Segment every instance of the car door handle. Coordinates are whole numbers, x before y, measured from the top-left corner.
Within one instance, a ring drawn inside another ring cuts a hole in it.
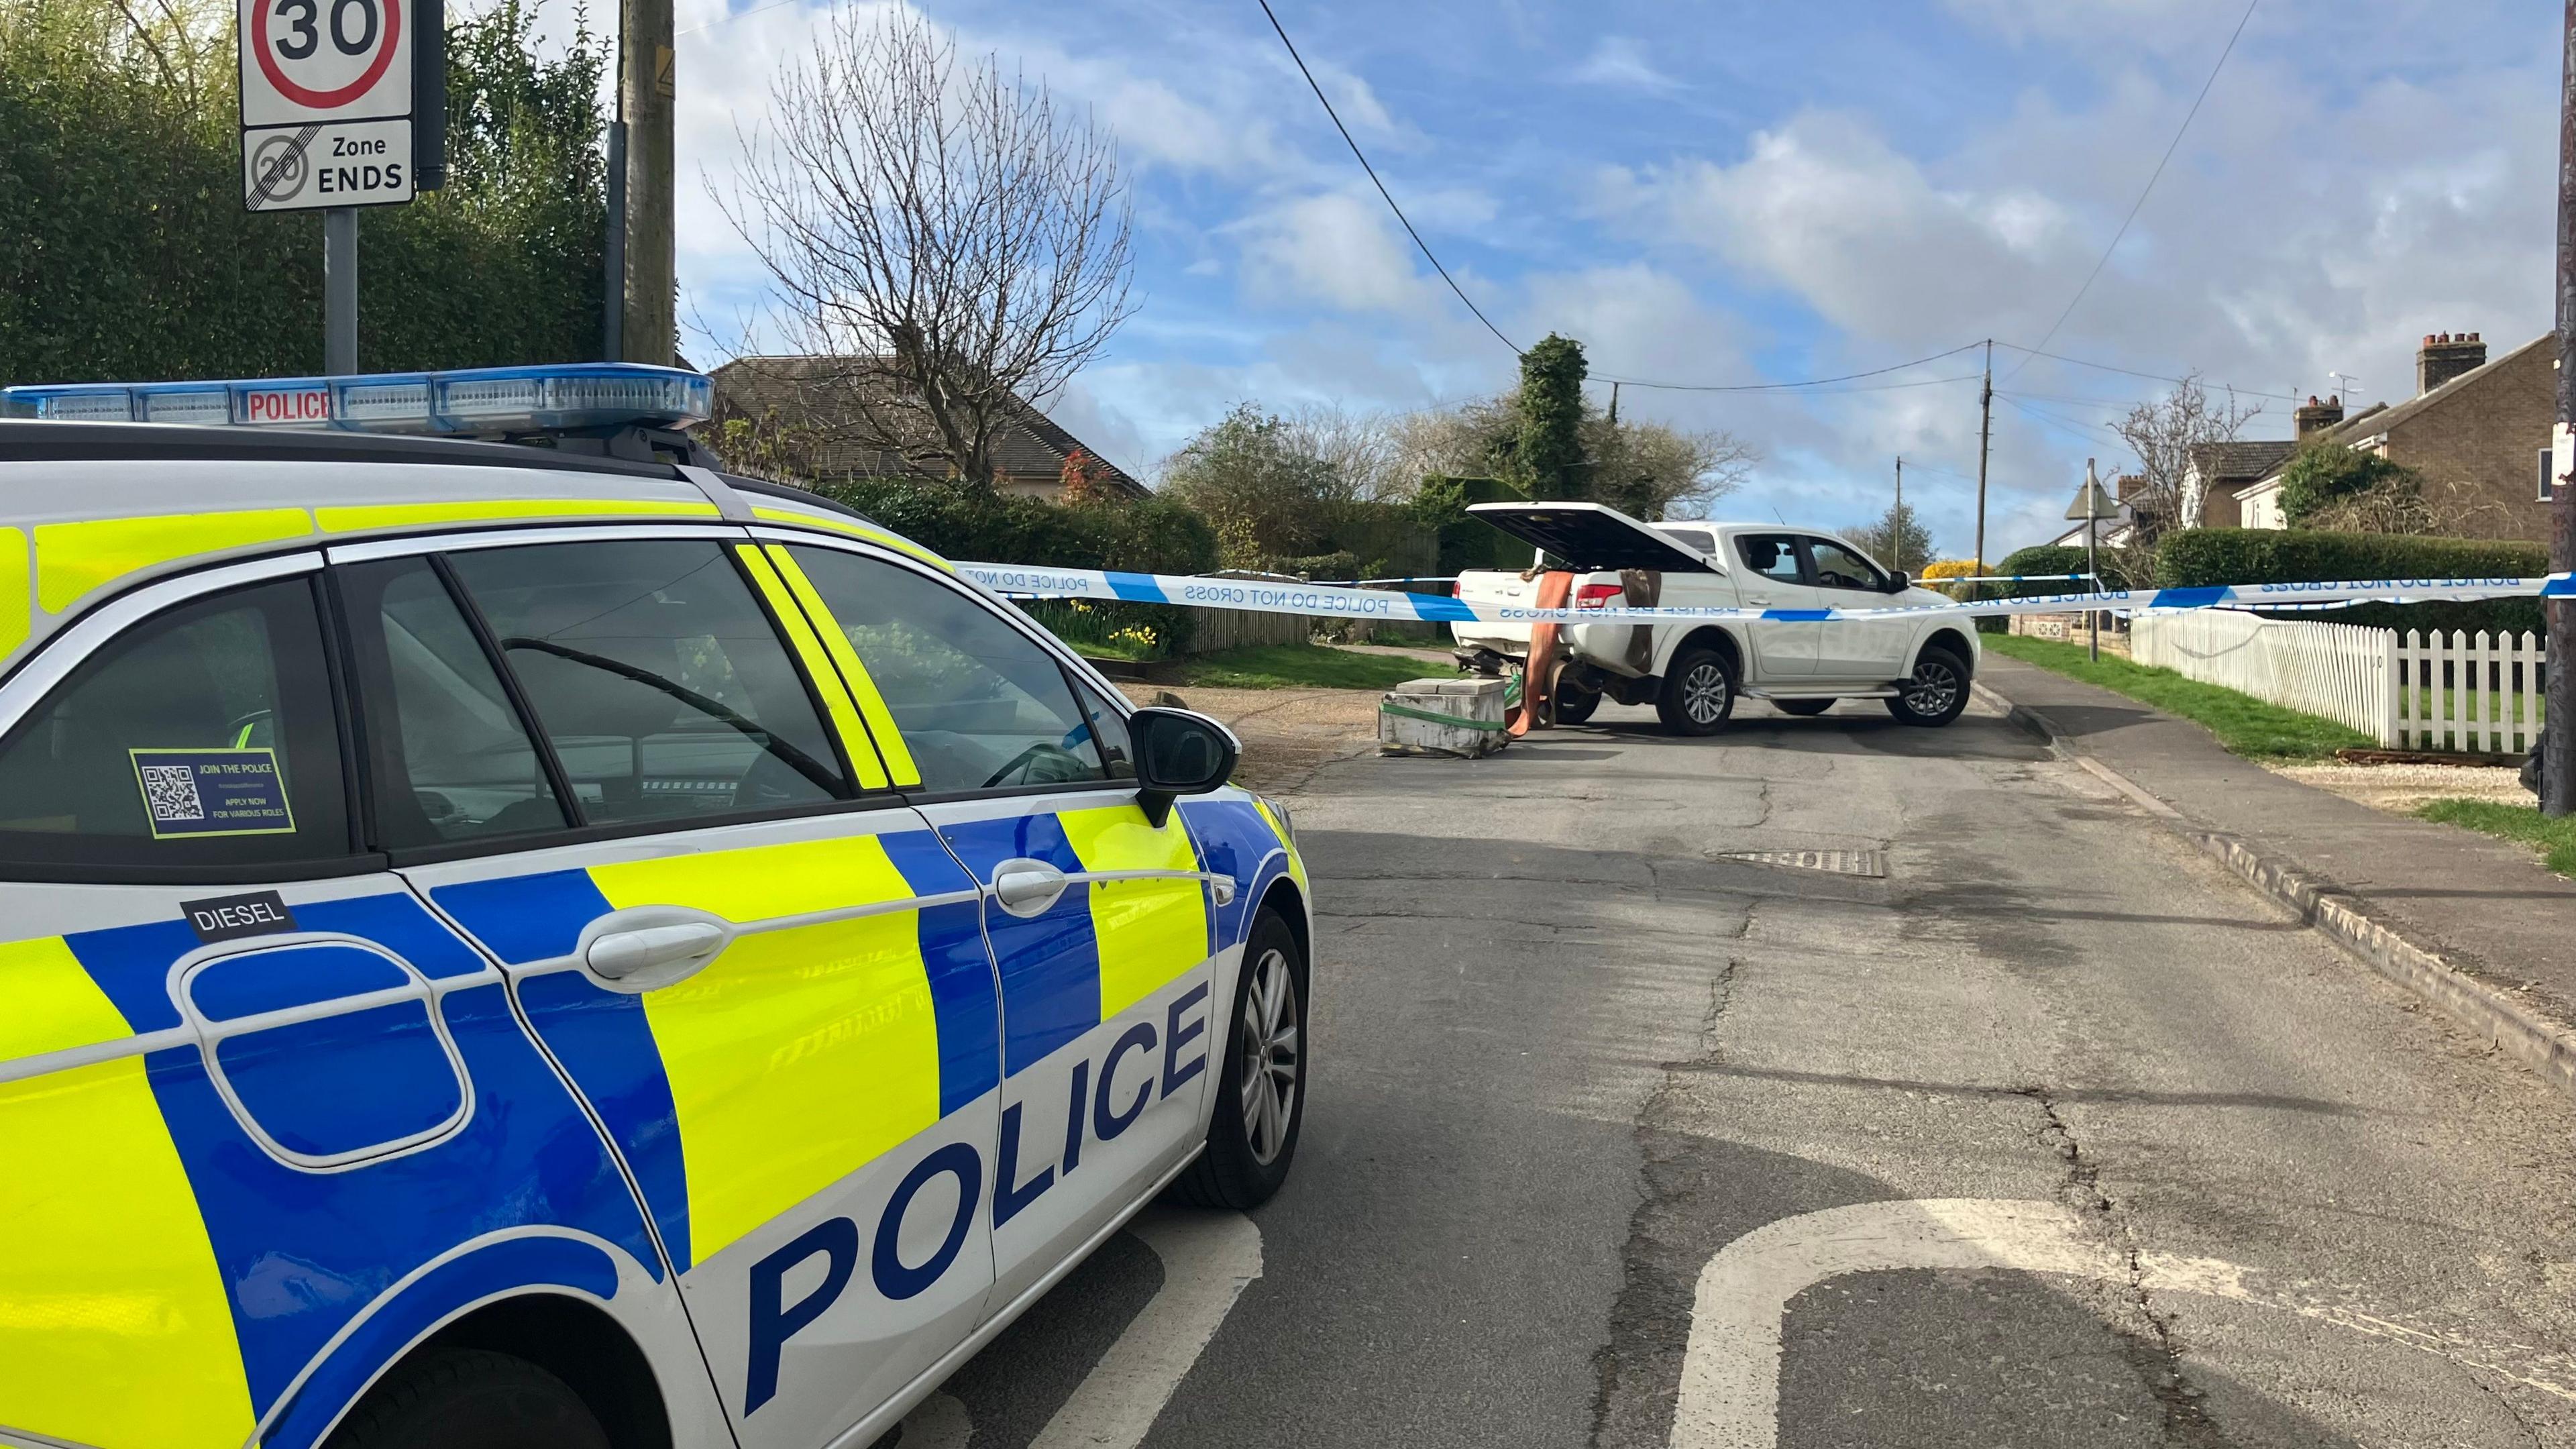
[[[1774,601],[1773,596],[1767,595],[1750,594],[1745,596],[1747,604],[1758,607],[1770,607]]]
[[[651,990],[670,985],[700,971],[725,949],[734,934],[724,923],[709,919],[644,921],[628,926],[611,920],[624,928],[600,931],[589,939],[582,951],[583,963],[597,976],[625,990]]]
[[[1001,861],[995,868],[991,891],[996,903],[1005,913],[1021,918],[1031,918],[1042,914],[1056,904],[1070,883],[1065,873],[1044,862],[1025,857]]]

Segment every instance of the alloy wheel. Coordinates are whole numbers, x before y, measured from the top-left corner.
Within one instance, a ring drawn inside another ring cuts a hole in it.
[[[1903,700],[1909,709],[1922,716],[1940,716],[1951,708],[1959,693],[1958,675],[1944,659],[1925,659],[1919,663]]]
[[[1728,684],[1723,667],[1712,661],[1699,664],[1687,673],[1682,684],[1683,710],[1694,723],[1702,725],[1712,724],[1724,716],[1728,702]]]
[[[1297,988],[1293,973],[1282,951],[1270,949],[1255,962],[1239,1028],[1239,1044],[1242,1117],[1247,1145],[1256,1162],[1266,1166],[1277,1159],[1285,1144],[1296,1107],[1302,1066],[1302,1046],[1298,1027]]]

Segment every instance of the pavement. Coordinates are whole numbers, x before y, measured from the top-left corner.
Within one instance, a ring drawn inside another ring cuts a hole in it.
[[[2205,829],[2224,832],[2348,899],[2363,915],[2454,969],[2491,986],[2559,1028],[2576,1029],[2576,886],[2543,868],[2531,848],[2454,827],[2390,814],[2292,780],[2225,751],[2205,729],[2104,689],[2011,659],[1988,655],[1979,682],[2038,717],[2068,748],[2097,760]]]
[[[1621,706],[1479,761],[1350,757],[1322,761],[1291,797],[1316,890],[1310,1117],[1288,1186],[1249,1218],[1150,1209],[906,1422],[902,1449],[1185,1449],[1224,1444],[1950,1449],[1954,1446],[2576,1446],[2576,1103],[2336,948],[2114,787],[1984,703],[1946,730],[1906,729],[1861,700],[1800,720],[1749,701],[1722,735],[1682,741]]]

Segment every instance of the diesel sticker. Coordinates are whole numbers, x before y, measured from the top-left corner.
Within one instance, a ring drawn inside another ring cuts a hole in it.
[[[201,942],[209,943],[249,936],[292,932],[298,929],[291,912],[277,892],[268,891],[180,903],[182,910]]]
[[[151,833],[155,839],[290,833],[295,829],[274,751],[266,748],[137,749],[129,750],[146,808]]]

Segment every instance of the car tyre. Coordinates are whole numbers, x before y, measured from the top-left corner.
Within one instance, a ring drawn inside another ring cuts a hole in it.
[[[1553,701],[1553,722],[1559,725],[1580,725],[1590,720],[1603,698],[1599,691],[1560,684]]]
[[[1726,655],[1708,648],[1688,647],[1677,652],[1663,676],[1655,704],[1660,719],[1669,733],[1686,736],[1706,736],[1723,728],[1736,704],[1738,681],[1735,666]]]
[[[1902,724],[1925,727],[1947,726],[1963,712],[1968,701],[1971,670],[1966,660],[1949,648],[1935,645],[1921,651],[1913,675],[1900,686],[1900,693],[1884,701],[1891,715]]]
[[[323,1449],[610,1449],[610,1438],[583,1399],[554,1374],[527,1360],[488,1350],[439,1348],[406,1361],[373,1386],[326,1441]]]
[[[1811,699],[1779,699],[1770,701],[1775,708],[1789,715],[1801,717],[1814,717],[1826,713],[1836,701],[1832,699]]]
[[[1205,1151],[1173,1184],[1173,1197],[1192,1206],[1249,1210],[1273,1197],[1288,1177],[1301,1131],[1307,1079],[1306,1008],[1307,965],[1294,932],[1278,912],[1265,904],[1258,912],[1246,943],[1226,1032],[1211,1046],[1220,1054],[1215,1102]]]

